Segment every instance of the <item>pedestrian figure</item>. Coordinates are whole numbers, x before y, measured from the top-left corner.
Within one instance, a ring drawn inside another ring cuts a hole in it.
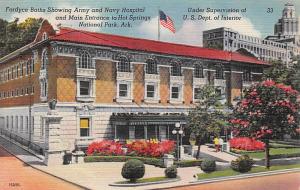
[[[220,147],[219,146],[219,138],[217,137],[215,137],[213,141],[214,141],[215,146],[216,150],[216,152],[218,152]]]
[[[223,149],[223,147],[222,149],[224,141],[220,136],[219,141],[219,149],[220,147],[222,153]]]

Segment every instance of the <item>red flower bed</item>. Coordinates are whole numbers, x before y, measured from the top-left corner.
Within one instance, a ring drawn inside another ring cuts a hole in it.
[[[129,155],[133,155],[147,157],[161,157],[165,154],[168,154],[172,152],[174,148],[174,141],[167,140],[165,141],[160,142],[156,141],[150,141],[138,140],[124,146],[127,148],[127,154]],[[122,145],[118,142],[113,141],[109,140],[104,140],[102,141],[94,142],[89,145],[86,153],[89,155],[97,154],[98,155],[109,156],[124,155],[124,153],[122,149]]]
[[[127,153],[130,154],[136,154],[137,156],[154,157],[161,157],[165,154],[168,154],[172,152],[174,148],[174,141],[167,140],[165,141],[160,142],[148,141],[139,140],[137,141],[132,142],[134,143],[128,144],[125,146],[128,148]]]
[[[124,154],[122,149],[122,145],[120,143],[109,140],[104,140],[102,141],[94,142],[89,145],[86,154],[87,152],[87,155],[97,154],[102,155],[122,155]]]
[[[229,140],[230,146],[230,147],[236,149],[249,151],[264,150],[265,146],[265,144],[263,142],[255,140],[256,139],[245,137],[238,137]]]

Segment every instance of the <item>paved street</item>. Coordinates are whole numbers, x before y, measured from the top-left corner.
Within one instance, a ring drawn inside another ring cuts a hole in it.
[[[58,190],[56,189],[72,190],[81,189],[76,186],[54,177],[46,174],[31,167],[25,164],[15,157],[10,154],[6,151],[0,146],[0,190],[20,190],[18,189],[26,190],[36,190],[40,189],[47,190]]]
[[[208,184],[204,184],[189,186],[175,188],[171,188],[169,189],[176,190],[236,190],[241,190],[239,189],[246,190],[300,190],[300,172],[296,172],[298,173],[292,173],[276,175],[268,176],[264,176],[252,178],[236,180],[233,180],[221,182],[217,182]]]

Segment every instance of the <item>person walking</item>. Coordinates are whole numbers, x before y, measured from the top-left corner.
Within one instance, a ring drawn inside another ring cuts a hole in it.
[[[219,147],[221,151],[222,153],[223,151],[223,145],[224,141],[220,136],[219,141]]]
[[[214,143],[216,151],[217,153],[219,150],[219,138],[217,137],[215,137],[213,141],[214,141]]]

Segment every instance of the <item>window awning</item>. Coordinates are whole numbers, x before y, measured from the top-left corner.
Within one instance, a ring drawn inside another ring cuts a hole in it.
[[[184,114],[165,114],[161,115],[157,114],[132,114],[122,113],[120,114],[113,114],[110,118],[111,122],[115,125],[130,125],[134,126],[141,125],[145,126],[146,125],[173,125],[178,122],[182,124],[186,124],[187,122],[187,116]]]

